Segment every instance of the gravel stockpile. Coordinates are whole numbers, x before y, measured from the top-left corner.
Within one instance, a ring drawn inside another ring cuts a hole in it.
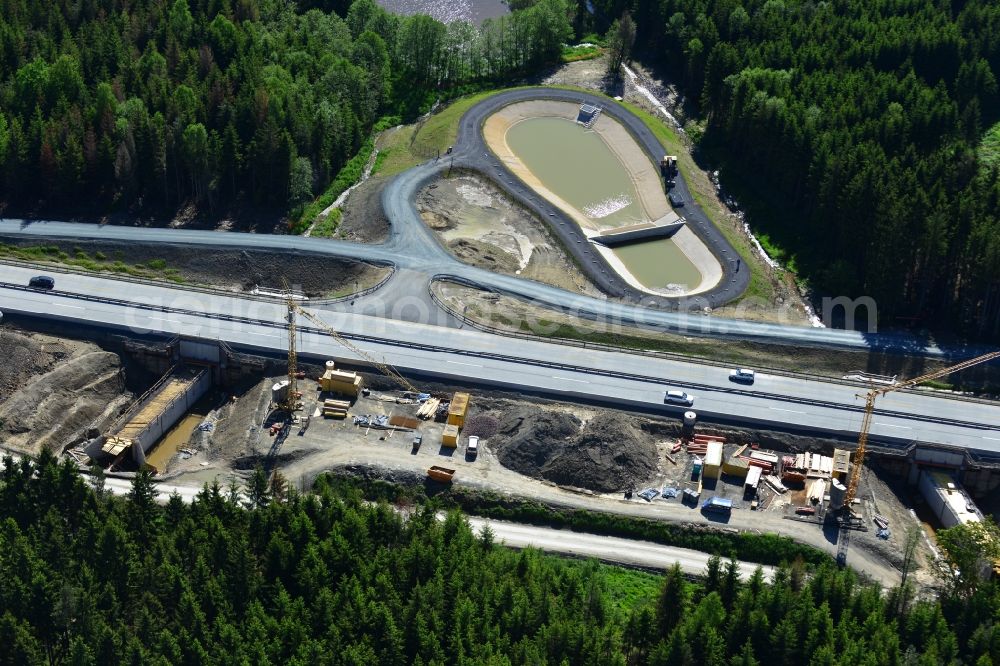
[[[499,420],[495,417],[484,414],[474,416],[467,420],[464,426],[463,433],[467,435],[477,436],[483,439],[490,438],[498,432],[499,428]]]
[[[657,459],[656,449],[649,437],[633,426],[621,415],[604,412],[598,414],[585,425],[572,414],[532,409],[509,415],[501,420],[499,433],[489,441],[501,464],[517,472],[563,485],[584,488],[599,492],[613,492],[641,483],[655,474]]]

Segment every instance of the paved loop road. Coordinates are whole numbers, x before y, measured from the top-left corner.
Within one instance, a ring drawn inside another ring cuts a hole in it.
[[[428,161],[397,176],[383,189],[382,204],[391,223],[389,238],[381,244],[359,244],[339,240],[180,229],[146,228],[0,218],[0,237],[154,243],[215,248],[308,252],[393,265],[402,270],[385,285],[391,294],[401,280],[423,279],[428,287],[433,279],[449,279],[511,296],[594,321],[637,326],[687,335],[719,337],[822,347],[888,350],[933,356],[962,357],[974,355],[982,350],[962,347],[942,348],[929,340],[901,334],[866,334],[850,331],[771,324],[668,311],[677,302],[649,297],[639,304],[621,303],[579,294],[518,277],[499,274],[461,263],[449,254],[421,220],[414,199],[421,188],[451,168],[459,166],[484,173],[546,219],[563,214],[537,198],[534,202],[507,170],[494,164],[480,134],[482,119],[507,103],[542,98],[599,103],[609,114],[627,126],[650,156],[662,155],[663,148],[639,120],[606,98],[581,92],[544,88],[506,90],[474,106],[460,121],[458,140],[451,155]],[[741,294],[750,278],[748,269],[733,274],[734,265],[724,260],[725,274],[719,289],[694,299],[700,305],[718,304]],[[684,212],[698,235],[721,257],[735,256],[723,237],[693,203]],[[628,286],[599,273],[595,279],[607,292],[628,296]],[[575,232],[575,225],[556,225],[567,247],[577,254],[576,242],[566,242]],[[678,178],[678,190],[691,201],[682,177]]]

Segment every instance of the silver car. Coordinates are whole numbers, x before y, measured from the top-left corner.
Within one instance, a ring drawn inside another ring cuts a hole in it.
[[[665,404],[677,404],[687,406],[692,406],[696,397],[683,391],[672,390],[670,391],[666,391],[664,401]]]

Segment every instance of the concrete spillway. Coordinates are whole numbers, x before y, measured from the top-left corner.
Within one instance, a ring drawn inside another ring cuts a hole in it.
[[[202,366],[179,366],[166,375],[143,396],[112,428],[102,449],[106,453],[117,456],[129,448],[136,463],[142,465],[145,461],[145,455],[150,449],[209,389],[212,380],[210,368]]]
[[[612,248],[624,245],[647,240],[672,237],[687,222],[674,213],[671,213],[654,222],[645,222],[605,231],[598,235],[591,238],[593,242]]]

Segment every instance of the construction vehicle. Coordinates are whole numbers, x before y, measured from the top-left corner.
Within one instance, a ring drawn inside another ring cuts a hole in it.
[[[844,506],[841,512],[841,527],[838,545],[837,562],[843,567],[846,563],[849,541],[849,530],[859,521],[859,516],[855,515],[851,507],[855,499],[862,472],[869,432],[874,414],[875,402],[878,397],[892,392],[914,387],[922,383],[943,377],[979,364],[1000,358],[1000,351],[985,354],[949,367],[890,385],[870,388],[865,396],[860,394],[856,397],[864,397],[866,401],[858,442],[844,500]]]

